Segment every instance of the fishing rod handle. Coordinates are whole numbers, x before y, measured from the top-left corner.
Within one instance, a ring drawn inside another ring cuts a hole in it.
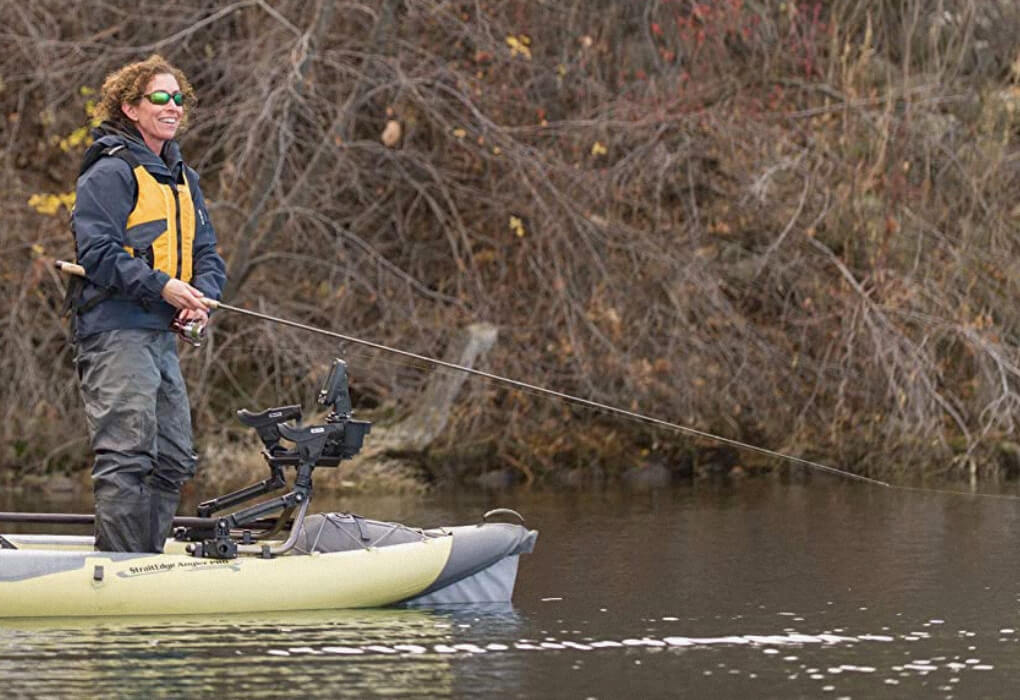
[[[54,263],[56,268],[63,273],[81,277],[86,277],[84,269],[81,265],[60,260],[55,260]]]
[[[84,268],[78,264],[60,260],[55,260],[54,263],[56,268],[63,273],[80,277],[86,277]],[[203,297],[202,302],[207,308],[212,309],[219,308],[220,304],[217,300]]]

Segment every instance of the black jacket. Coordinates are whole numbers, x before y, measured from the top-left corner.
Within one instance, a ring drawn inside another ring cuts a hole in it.
[[[208,297],[219,300],[226,279],[224,262],[216,250],[217,241],[201,192],[197,173],[184,164],[177,141],[167,141],[160,158],[137,136],[105,124],[94,132],[95,141],[86,153],[85,163],[93,162],[79,175],[72,221],[78,262],[85,268],[87,280],[76,302],[78,308],[75,335],[80,338],[105,330],[128,328],[167,330],[177,310],[161,298],[161,291],[173,273],[153,269],[143,250],[126,248],[134,243],[127,227],[128,219],[135,207],[139,191],[139,183],[128,160],[112,155],[100,155],[119,145],[129,150],[130,159],[140,165],[160,184],[171,185],[174,190],[186,181],[194,210],[194,237],[192,245],[192,275],[190,283]]]

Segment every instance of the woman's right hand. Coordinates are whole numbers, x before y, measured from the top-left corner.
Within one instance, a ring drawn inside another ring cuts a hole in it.
[[[176,308],[186,310],[206,312],[207,308],[203,301],[203,295],[200,291],[188,284],[176,278],[171,278],[162,289],[161,297]]]

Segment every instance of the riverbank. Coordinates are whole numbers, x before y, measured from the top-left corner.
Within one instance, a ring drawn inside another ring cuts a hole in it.
[[[727,446],[707,445],[672,454],[644,454],[637,444],[628,456],[573,456],[556,467],[543,460],[529,463],[501,461],[496,451],[477,450],[461,452],[441,450],[416,453],[375,451],[369,459],[342,462],[338,468],[320,468],[314,471],[314,485],[319,492],[403,497],[462,490],[481,492],[552,491],[601,491],[638,492],[659,491],[698,482],[737,486],[741,481],[801,481],[816,478],[851,479],[790,461],[768,458]],[[996,490],[1016,483],[1020,472],[1020,452],[1009,442],[990,447],[992,462],[963,461],[930,469],[927,473],[891,468],[884,473],[869,472],[868,479],[885,481],[895,486],[934,488],[952,487],[967,490]],[[205,498],[269,478],[269,470],[256,441],[202,450],[197,477],[186,488],[187,492]],[[92,493],[88,466],[69,473],[39,475],[31,473],[8,479],[4,486],[5,492],[61,499]],[[841,470],[841,465],[813,455],[812,461]]]

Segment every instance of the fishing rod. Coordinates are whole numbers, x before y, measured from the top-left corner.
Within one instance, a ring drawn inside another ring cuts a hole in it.
[[[360,338],[227,304],[213,299],[203,298],[202,302],[210,309],[224,310],[334,338],[433,365],[477,376],[535,394],[550,396],[571,403],[626,417],[644,423],[666,428],[680,433],[707,439],[764,455],[797,463],[810,468],[885,487],[891,487],[890,483],[826,465],[804,458],[790,455],[625,409],[458,364],[433,358]],[[55,265],[60,272],[86,278],[85,269],[77,264],[56,260]],[[174,327],[185,339],[194,344],[180,327]],[[200,335],[202,329],[190,329],[194,335]]]

